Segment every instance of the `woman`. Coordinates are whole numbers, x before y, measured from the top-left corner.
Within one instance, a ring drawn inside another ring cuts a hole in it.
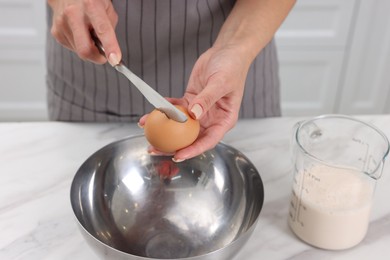
[[[164,96],[169,97],[172,103],[184,105],[193,117],[200,120],[202,130],[197,140],[190,146],[176,152],[173,159],[180,161],[193,157],[215,146],[235,124],[238,118],[280,116],[278,70],[275,46],[272,40],[274,34],[294,5],[295,0],[132,0],[49,0],[49,26],[54,39],[48,34],[47,53],[48,73],[47,77],[49,113],[52,120],[80,121],[130,121],[139,120],[141,127],[147,118],[141,116],[151,111],[152,107],[130,83],[110,66],[106,64],[106,58],[99,54],[90,37],[90,29],[94,30],[104,46],[110,64],[115,66],[121,59],[133,71]]]

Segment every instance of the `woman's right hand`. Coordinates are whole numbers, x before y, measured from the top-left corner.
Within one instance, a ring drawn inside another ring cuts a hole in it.
[[[51,33],[58,42],[64,46],[78,54],[81,59],[90,61],[95,63],[102,64],[108,60],[100,54],[89,34],[93,29],[102,43],[109,61],[112,66],[118,64],[122,56],[115,32],[115,28],[118,21],[118,17],[110,0],[48,0],[48,3],[53,11],[53,21]]]

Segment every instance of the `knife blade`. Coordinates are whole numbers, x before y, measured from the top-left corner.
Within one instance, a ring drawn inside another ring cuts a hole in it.
[[[114,66],[116,70],[124,75],[142,94],[155,108],[161,111],[166,114],[168,118],[182,123],[187,121],[187,116],[181,111],[167,100],[163,97],[156,91],[124,65],[122,61],[120,63]],[[99,51],[102,55],[106,56],[104,49],[101,42],[98,38],[95,32],[92,29],[91,36],[95,44]]]
[[[133,84],[143,95],[154,107],[166,114],[169,118],[181,123],[186,122],[187,116],[181,111],[163,97],[155,90],[152,88],[140,78],[136,75],[120,62],[118,65],[114,66],[114,68],[128,78]]]

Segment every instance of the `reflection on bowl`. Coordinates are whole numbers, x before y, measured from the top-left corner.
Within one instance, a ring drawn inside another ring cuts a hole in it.
[[[252,232],[261,210],[264,197],[263,185],[260,177],[254,166],[242,153],[227,145],[220,143],[213,149],[195,158],[179,163],[174,163],[169,156],[152,156],[147,153],[148,144],[144,136],[134,136],[108,145],[99,150],[86,160],[76,173],[71,186],[71,202],[74,213],[81,227],[81,231],[95,252],[106,259],[230,259],[235,255],[247,240]]]

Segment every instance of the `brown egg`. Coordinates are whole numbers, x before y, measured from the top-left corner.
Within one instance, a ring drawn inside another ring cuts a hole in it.
[[[187,121],[183,123],[178,122],[168,118],[164,113],[156,109],[151,112],[148,116],[144,126],[144,132],[147,139],[151,145],[160,151],[166,153],[172,153],[178,150],[186,147],[190,145],[195,141],[198,136],[200,130],[200,126],[199,121],[194,119],[188,114],[187,109],[181,106],[176,106],[187,115]]]

